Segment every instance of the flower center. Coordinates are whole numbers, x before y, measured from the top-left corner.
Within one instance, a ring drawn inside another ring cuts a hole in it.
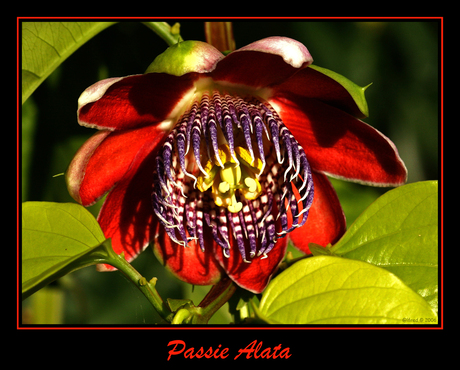
[[[156,158],[152,198],[153,210],[173,242],[186,246],[190,240],[197,240],[202,250],[205,249],[204,234],[208,226],[216,243],[222,247],[224,255],[229,258],[231,246],[236,244],[243,260],[249,262],[248,258],[259,256],[266,257],[278,239],[305,223],[313,198],[313,184],[310,167],[304,151],[284,124],[274,109],[266,102],[254,97],[243,97],[215,90],[196,97],[189,109],[184,113],[166,139]]]
[[[197,187],[200,191],[205,192],[212,186],[212,196],[216,205],[222,207],[226,207],[231,213],[237,213],[242,210],[243,206],[242,202],[237,201],[235,192],[238,191],[241,196],[248,200],[256,199],[261,193],[261,186],[256,176],[262,168],[262,162],[258,157],[250,163],[247,161],[252,159],[248,150],[240,147],[235,148],[236,158],[231,157],[230,148],[228,144],[219,145],[218,151],[213,158],[209,159],[205,167],[206,176],[202,174],[197,178]]]

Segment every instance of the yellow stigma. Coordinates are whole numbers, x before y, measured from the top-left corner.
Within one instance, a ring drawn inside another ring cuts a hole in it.
[[[260,194],[262,190],[256,174],[259,174],[263,167],[262,161],[257,157],[253,162],[250,153],[246,149],[239,147],[235,148],[235,153],[239,163],[231,156],[230,150],[227,144],[219,146],[218,155],[224,167],[220,166],[219,161],[216,157],[208,161],[204,169],[207,175],[201,174],[197,179],[197,188],[203,192],[212,187],[212,195],[216,205],[226,207],[231,213],[237,213],[242,209],[243,204],[237,200],[236,191],[247,200],[252,200],[257,198]]]

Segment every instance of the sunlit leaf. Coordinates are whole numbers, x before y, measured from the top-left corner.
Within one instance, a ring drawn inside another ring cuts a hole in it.
[[[81,46],[98,33],[114,23],[115,22],[22,22],[22,104],[32,93],[61,63]]]
[[[83,207],[77,204],[69,203],[34,202],[24,202],[22,207],[22,290],[24,298],[56,279],[76,269],[98,263],[108,254],[106,248],[111,248],[110,241],[106,240],[95,218]]]
[[[437,181],[426,181],[406,185],[389,191],[379,198],[360,215],[341,240],[331,248],[331,253],[348,258],[365,261],[384,268],[398,276],[406,284],[423,297],[437,310],[438,292],[438,185]]]
[[[286,324],[390,324],[437,323],[437,316],[426,301],[401,281],[398,277],[386,270],[365,262],[330,256],[316,256],[299,261],[276,277],[264,292],[260,304],[259,313],[265,321]]]

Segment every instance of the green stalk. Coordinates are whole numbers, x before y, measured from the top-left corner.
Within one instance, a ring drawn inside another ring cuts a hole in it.
[[[152,30],[166,42],[170,46],[174,45],[183,40],[180,34],[180,25],[181,24],[177,23],[171,26],[166,22],[141,22],[145,25]]]
[[[110,255],[106,262],[116,268],[125,275],[128,279],[132,281],[136,286],[144,295],[153,306],[165,323],[169,323],[172,319],[173,315],[172,313],[162,299],[155,287],[157,278],[153,278],[149,281],[144,277],[129,263],[125,259],[123,254],[117,256],[114,251],[112,256]]]
[[[195,324],[207,324],[211,318],[231,297],[237,289],[237,287],[230,278],[226,277],[221,280],[218,284],[214,285],[196,309],[195,315],[193,317],[191,321]]]

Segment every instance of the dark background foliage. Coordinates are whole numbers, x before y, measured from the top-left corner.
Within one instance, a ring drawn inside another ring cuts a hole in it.
[[[287,36],[298,40],[307,46],[316,64],[342,74],[361,86],[373,83],[366,92],[371,115],[365,121],[390,137],[397,147],[409,171],[408,182],[439,179],[438,155],[439,133],[439,21],[383,21],[379,22],[325,21],[253,21],[234,21],[233,26],[237,48],[267,36]],[[23,106],[22,117],[22,200],[73,202],[66,189],[63,176],[54,176],[64,172],[77,149],[95,131],[78,126],[76,119],[77,98],[88,86],[103,78],[143,73],[156,56],[167,48],[166,43],[143,24],[123,21],[107,29],[85,44],[63,63],[35,92]],[[37,319],[37,307],[49,305],[60,308],[54,320],[67,324],[147,324],[156,322],[156,314],[145,298],[120,273],[98,273],[92,268],[86,268],[65,277],[48,289],[52,294],[52,298],[38,293],[26,300],[23,311],[25,321]],[[191,297],[197,305],[207,290],[203,287],[192,287],[175,279],[158,263],[150,250],[146,250],[133,264],[146,278],[158,277],[158,290],[163,297],[179,298]],[[374,200],[387,189],[378,189],[338,181],[334,181],[349,224]],[[181,21],[181,34],[184,39],[205,40],[203,21]],[[229,323],[228,310],[224,309],[211,322]],[[96,216],[100,203],[90,208]]]

